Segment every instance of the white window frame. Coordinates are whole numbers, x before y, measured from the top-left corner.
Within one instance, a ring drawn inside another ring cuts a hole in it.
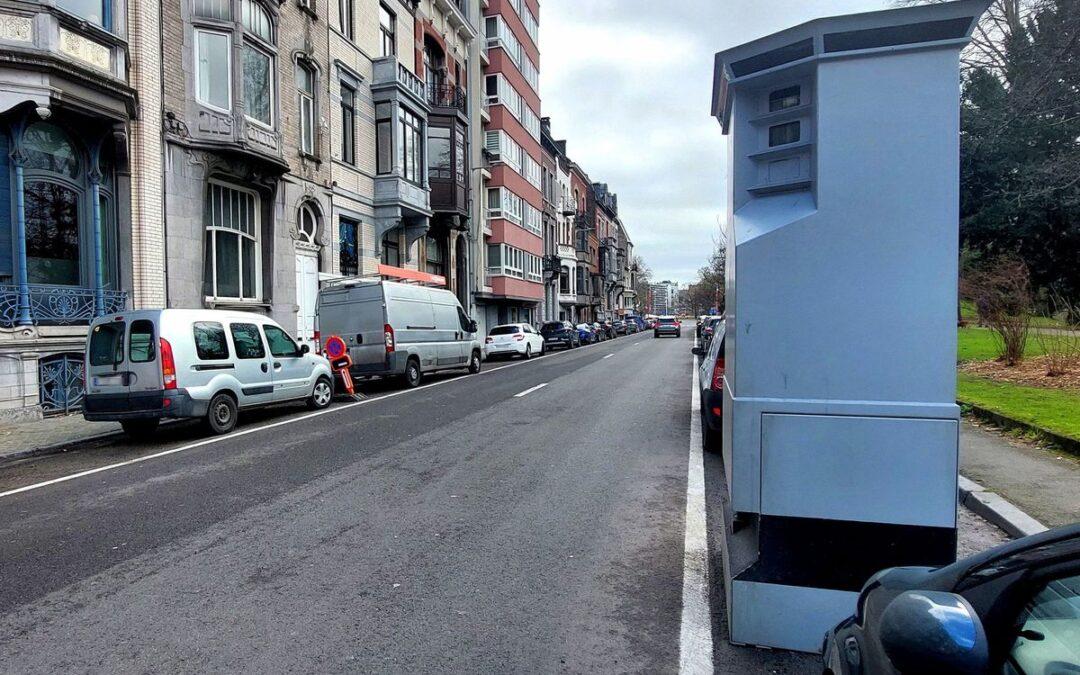
[[[251,298],[243,297],[244,288],[243,265],[243,247],[238,245],[238,257],[237,261],[239,277],[240,293],[239,297],[217,295],[218,288],[217,279],[217,235],[210,237],[213,264],[211,265],[213,295],[206,296],[209,300],[256,304],[261,303],[263,297],[262,286],[261,245],[261,197],[258,192],[217,179],[212,179],[207,182],[207,193],[214,186],[249,195],[253,198],[253,235],[248,235],[239,229],[222,227],[213,224],[213,206],[211,206],[211,223],[203,222],[204,242],[206,232],[223,232],[236,235],[242,239],[246,237],[253,240],[255,292]]]
[[[317,82],[317,70],[303,62],[299,62],[295,65],[311,75],[312,93],[301,90],[298,86],[300,133],[300,148],[301,152],[311,156],[316,156],[317,135],[316,108],[314,94],[318,89]],[[305,146],[305,139],[308,135],[309,145]]]
[[[199,27],[194,27],[195,54],[194,59],[195,81],[195,98],[199,104],[211,109],[226,113],[231,112],[233,97],[232,87],[233,83],[232,44],[232,34],[223,31]],[[227,42],[226,56],[227,60],[228,85],[226,89],[228,94],[228,105],[223,108],[202,99],[200,95],[200,85],[203,74],[200,66],[199,51],[199,44],[200,34],[210,34],[225,38]]]
[[[261,41],[246,39],[249,33],[245,33],[245,40],[244,47],[249,47],[267,58],[269,63],[269,81],[270,85],[269,98],[270,123],[266,123],[249,115],[248,111],[251,107],[245,96],[245,119],[265,129],[275,130],[276,116],[277,85],[276,78],[276,55],[263,47]],[[243,79],[243,67],[240,75]]]

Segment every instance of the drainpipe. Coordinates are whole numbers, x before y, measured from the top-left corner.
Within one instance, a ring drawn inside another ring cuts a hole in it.
[[[93,166],[88,175],[91,182],[92,216],[93,222],[94,280],[95,315],[99,317],[105,314],[103,266],[102,229],[102,219],[100,199],[100,185],[102,177],[99,165],[100,153],[100,144],[93,150],[91,158]]]

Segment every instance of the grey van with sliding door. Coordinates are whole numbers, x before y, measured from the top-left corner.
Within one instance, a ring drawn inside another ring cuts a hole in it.
[[[306,401],[315,410],[329,406],[333,395],[333,376],[327,359],[310,353],[307,345],[298,346],[291,336],[274,321],[260,314],[214,310],[159,309],[126,312],[99,317],[91,323],[85,358],[84,418],[91,421],[119,421],[130,435],[151,434],[162,418],[203,418],[213,433],[226,433],[235,427],[239,410],[288,401]]]
[[[387,281],[349,280],[323,287],[319,293],[317,314],[318,336],[323,342],[336,335],[345,342],[352,364],[350,371],[354,377],[393,376],[401,377],[409,387],[418,386],[424,373],[464,368],[475,374],[481,370],[482,346],[476,335],[477,325],[462,308],[456,296],[448,290]]]

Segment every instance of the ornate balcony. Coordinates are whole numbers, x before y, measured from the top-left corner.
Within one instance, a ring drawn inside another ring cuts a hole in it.
[[[445,84],[431,84],[427,88],[428,103],[434,108],[452,109],[459,111],[463,114],[468,115],[467,104],[467,96],[465,91],[461,88],[453,85]]]
[[[127,305],[127,293],[122,291],[100,290],[100,300],[96,300],[97,292],[92,288],[60,286],[29,285],[25,303],[21,304],[19,287],[15,285],[0,285],[0,327],[9,328],[27,324],[27,318],[30,325],[69,325],[86,324],[96,316],[123,311]]]

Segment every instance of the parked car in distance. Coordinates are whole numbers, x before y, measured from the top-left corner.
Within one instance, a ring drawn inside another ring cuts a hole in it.
[[[233,311],[211,310],[157,309],[117,313],[100,317],[91,322],[85,355],[85,395],[83,401],[83,417],[90,421],[119,421],[126,433],[139,437],[153,433],[162,418],[202,418],[213,433],[224,434],[235,428],[240,410],[289,401],[306,401],[314,409],[326,408],[332,401],[334,382],[329,363],[324,357],[310,353],[307,345],[298,346],[291,336],[274,321],[260,314]]]
[[[525,359],[529,359],[536,355],[543,355],[545,348],[545,340],[530,324],[519,324],[502,325],[493,327],[489,332],[485,342],[485,355],[487,359],[503,356],[511,357],[517,354]]]
[[[623,320],[614,320],[612,323],[612,328],[616,335],[628,335],[628,328],[626,322]]]
[[[605,326],[599,322],[594,322],[591,324],[597,337],[597,341],[604,341],[609,339],[609,335]]]
[[[476,335],[477,325],[464,311],[455,295],[448,290],[387,281],[346,281],[321,288],[318,298],[317,339],[337,335],[345,341],[352,364],[349,372],[356,378],[374,377],[401,377],[408,387],[418,387],[424,374],[445,370],[466,368],[472,373],[480,372],[483,349]]]
[[[705,348],[707,351],[709,342],[711,341],[719,325],[723,325],[723,317],[713,316],[706,320],[702,327],[700,336],[704,343]]]
[[[658,338],[664,335],[672,335],[676,337],[681,337],[681,324],[675,317],[671,316],[658,317],[654,329],[654,338]]]
[[[1001,673],[1019,675],[1080,672],[1080,522],[1003,544],[944,567],[897,567],[875,573],[863,586],[857,600],[855,614],[828,632],[823,645],[824,672],[839,675],[862,673]]]
[[[551,348],[560,347],[564,349],[568,349],[580,347],[582,343],[577,329],[573,324],[563,321],[556,321],[543,324],[540,330],[540,333],[544,340],[545,348]]]
[[[616,331],[612,321],[609,319],[600,322],[600,324],[605,333],[606,337],[610,339],[616,338],[618,335]]]
[[[599,341],[597,334],[592,324],[585,323],[581,323],[576,326],[579,335],[579,339],[582,344],[591,344]]]
[[[708,346],[698,345],[691,351],[702,358],[699,365],[700,419],[703,446],[707,450],[720,451],[723,409],[723,379],[725,368],[724,335],[724,323],[719,323],[715,328],[716,332]]]

